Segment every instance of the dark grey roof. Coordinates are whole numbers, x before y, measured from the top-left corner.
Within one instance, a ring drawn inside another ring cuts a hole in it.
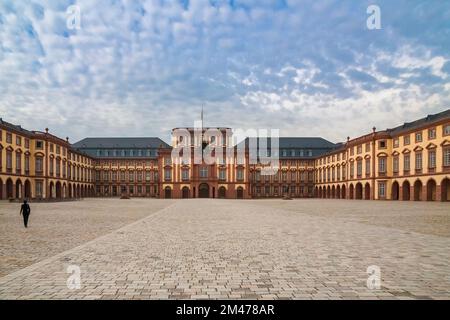
[[[20,132],[27,135],[31,135],[34,133],[30,131],[23,128],[19,125],[15,125],[11,123],[4,121],[1,117],[0,120],[0,124],[12,130],[15,130],[16,132]]]
[[[389,134],[394,136],[406,131],[413,130],[411,129],[419,128],[428,124],[431,123],[444,119],[448,118],[450,121],[450,109],[446,110],[436,114],[428,115],[427,117],[411,122],[404,123],[403,125],[390,129],[386,129]]]
[[[278,141],[279,141],[279,149],[286,148],[293,148],[298,149],[296,148],[307,149],[323,149],[321,148],[329,149],[334,148],[335,144],[331,142],[320,137],[280,137]],[[250,137],[245,139],[246,146],[249,147],[249,140],[257,139],[257,145],[259,146],[259,138],[254,137]],[[269,137],[267,143],[269,147],[271,144],[271,140]]]
[[[279,156],[282,158],[311,158],[317,157],[337,147],[335,144],[329,141],[319,137],[280,137],[278,141],[279,146],[277,147],[280,151]],[[250,137],[241,142],[239,145],[245,144],[246,148],[248,148],[252,145],[248,141],[257,139],[256,144],[259,149],[260,138]],[[269,150],[271,148],[271,140],[272,139],[268,138],[267,145]],[[283,155],[283,150],[287,150],[286,155]],[[295,151],[293,156],[292,151]]]
[[[101,137],[99,138],[86,138],[73,144],[72,147],[78,149],[112,149],[116,148],[125,149],[134,149],[132,148],[142,149],[151,148],[151,149],[163,147],[164,148],[170,148],[169,145],[159,138],[155,137],[129,137],[115,138]]]

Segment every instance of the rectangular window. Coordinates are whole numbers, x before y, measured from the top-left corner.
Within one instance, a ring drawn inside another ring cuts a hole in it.
[[[415,134],[415,141],[416,143],[421,142],[422,142],[422,132],[418,132],[416,133]]]
[[[444,125],[443,130],[443,135],[445,136],[450,135],[450,124],[446,124],[448,125]]]
[[[207,178],[208,176],[208,167],[201,167],[200,170],[200,177],[203,178]]]
[[[22,141],[21,137],[16,135],[16,144],[17,146],[21,146]]]
[[[366,143],[365,146],[365,152],[370,152],[371,148],[370,147],[370,143]]]
[[[443,165],[447,167],[448,166],[450,166],[450,147],[447,147],[443,149]]]
[[[17,173],[20,173],[21,171],[22,166],[21,163],[21,155],[20,153],[16,153],[16,169]]]
[[[6,167],[8,171],[11,171],[12,169],[12,153],[11,151],[7,151],[6,154]]]
[[[226,180],[226,170],[222,169],[220,169],[219,172],[219,179],[222,180]]]
[[[183,169],[182,172],[182,180],[185,180],[183,181],[189,180],[189,170],[187,169]]]
[[[398,173],[399,171],[399,157],[397,156],[396,155],[393,159],[393,171],[394,173]]]
[[[358,160],[357,163],[357,175],[359,178],[362,174],[362,160]]]
[[[134,171],[130,171],[129,174],[129,180],[130,182],[134,182],[135,178],[135,174]]]
[[[381,140],[380,142],[379,140],[379,149],[385,149],[386,147],[386,142],[385,140]]]
[[[370,166],[371,162],[370,164],[370,159],[366,159],[365,162],[366,160],[365,172],[366,176],[370,176]]]
[[[436,128],[432,128],[428,130],[428,139],[430,139],[431,140],[436,138]]]
[[[43,171],[43,158],[41,157],[36,157],[35,162],[35,168],[36,166],[35,170],[37,174],[42,173]]]
[[[417,152],[415,155],[415,169],[418,170],[422,170],[422,154],[421,152]]]
[[[428,166],[430,169],[434,169],[436,166],[436,151],[434,150],[430,150],[428,153]]]
[[[54,168],[54,163],[53,159],[50,159],[49,162],[49,171],[51,176],[53,176]]]
[[[6,142],[11,144],[12,142],[12,134],[10,133],[6,133]]]
[[[30,172],[30,157],[31,156],[27,155],[25,157],[25,172],[28,173]]]
[[[385,157],[381,157],[378,159],[379,165],[379,173],[385,173],[386,171],[386,159]]]
[[[404,155],[404,171],[410,171],[410,155]]]
[[[56,176],[59,177],[60,175],[60,160],[57,159],[56,162]]]
[[[405,146],[410,144],[410,135],[405,135],[403,138],[403,142],[405,143],[403,143]]]
[[[239,168],[237,171],[237,180],[243,180],[244,178],[244,174],[243,169]]]
[[[393,143],[394,148],[399,147],[399,139],[398,138],[394,138]]]
[[[357,154],[361,154],[362,152],[362,145],[358,145],[357,148]]]
[[[384,182],[378,182],[378,194],[379,198],[385,198],[386,194],[386,183]]]
[[[164,175],[165,179],[165,181],[170,181],[171,179],[171,169],[165,169]]]
[[[350,178],[353,178],[354,174],[354,164],[355,163],[351,162],[350,167]]]

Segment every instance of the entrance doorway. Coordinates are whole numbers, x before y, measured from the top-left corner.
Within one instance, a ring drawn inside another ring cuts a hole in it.
[[[183,187],[182,190],[182,198],[185,199],[189,198],[189,188],[187,187]]]
[[[243,199],[243,192],[244,194],[243,189],[242,187],[238,187],[237,190],[237,199]]]
[[[209,185],[205,183],[203,183],[199,185],[199,198],[209,198]]]

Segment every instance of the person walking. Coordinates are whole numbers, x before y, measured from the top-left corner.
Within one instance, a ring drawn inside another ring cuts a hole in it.
[[[29,204],[28,205],[27,200],[24,200],[22,205],[21,206],[20,214],[22,215],[24,220],[24,224],[25,228],[27,228],[29,216],[31,211]]]

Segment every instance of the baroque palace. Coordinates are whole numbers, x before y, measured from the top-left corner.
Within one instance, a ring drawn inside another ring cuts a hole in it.
[[[366,135],[335,144],[321,138],[300,137],[280,138],[277,150],[268,150],[279,157],[279,169],[272,175],[262,174],[265,166],[259,163],[255,164],[248,162],[252,137],[243,141],[244,155],[240,160],[237,152],[227,153],[227,157],[213,164],[186,162],[172,156],[172,151],[181,139],[173,133],[171,146],[157,137],[137,138],[86,138],[74,144],[70,144],[68,138],[62,139],[51,134],[47,128],[45,132],[28,130],[0,119],[0,199],[60,200],[87,197],[116,197],[121,196],[171,198],[222,198],[239,199],[285,197],[301,198],[312,197],[320,198],[437,201],[450,201],[450,113],[450,109],[391,129],[379,131],[374,128]],[[191,139],[192,151],[197,144],[213,144],[225,150],[235,150],[239,147],[231,143],[231,128],[213,128],[221,132],[220,139]],[[194,135],[194,128],[183,128],[190,134]],[[189,156],[193,158],[193,150]]]

